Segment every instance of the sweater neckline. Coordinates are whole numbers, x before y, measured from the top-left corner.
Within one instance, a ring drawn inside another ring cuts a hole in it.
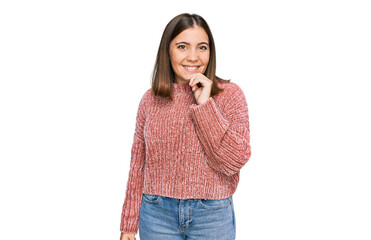
[[[174,91],[179,92],[184,92],[191,93],[192,91],[192,90],[188,83],[177,83],[173,82],[172,85],[173,83],[173,87]]]

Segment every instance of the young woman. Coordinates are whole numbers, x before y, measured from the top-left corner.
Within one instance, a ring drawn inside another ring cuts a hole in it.
[[[210,30],[205,20],[200,15],[182,14],[172,19],[166,27],[162,36],[152,77],[152,87],[144,93],[138,107],[134,139],[132,147],[130,169],[120,226],[121,240],[134,240],[139,228],[140,240],[183,239],[212,240],[230,240],[235,239],[236,226],[232,195],[236,190],[239,180],[239,171],[250,158],[250,142],[248,109],[244,93],[238,85],[229,81],[223,80],[215,75],[216,65],[215,44]]]

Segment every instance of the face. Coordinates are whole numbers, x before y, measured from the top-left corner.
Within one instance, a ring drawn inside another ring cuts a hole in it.
[[[198,26],[194,26],[185,30],[176,36],[170,43],[169,49],[171,64],[173,69],[175,73],[175,81],[178,83],[185,83],[189,82],[189,77],[196,73],[200,73],[204,74],[209,62],[209,57],[210,53],[209,48],[209,41],[208,36],[204,29]]]

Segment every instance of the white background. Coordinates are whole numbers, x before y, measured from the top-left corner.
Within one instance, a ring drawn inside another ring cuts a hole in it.
[[[137,108],[142,95],[150,86],[150,78],[162,32],[166,24],[175,16],[184,12],[201,14],[207,21],[214,35],[217,51],[217,75],[237,83],[244,91],[249,107],[252,155],[248,163],[241,169],[241,179],[234,197],[237,226],[237,240],[283,239],[287,240],[340,239],[371,240],[370,108],[371,52],[371,9],[364,0],[340,1],[321,0],[301,1],[213,1],[101,1],[66,0],[62,1],[9,1],[0,2],[0,183],[1,188],[0,221],[0,239],[56,239],[119,239],[120,216],[125,194]]]

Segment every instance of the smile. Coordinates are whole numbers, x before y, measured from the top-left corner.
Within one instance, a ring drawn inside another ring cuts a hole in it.
[[[197,69],[201,66],[184,66],[183,64],[183,66],[186,70],[186,71],[190,72],[194,72],[198,70]]]

